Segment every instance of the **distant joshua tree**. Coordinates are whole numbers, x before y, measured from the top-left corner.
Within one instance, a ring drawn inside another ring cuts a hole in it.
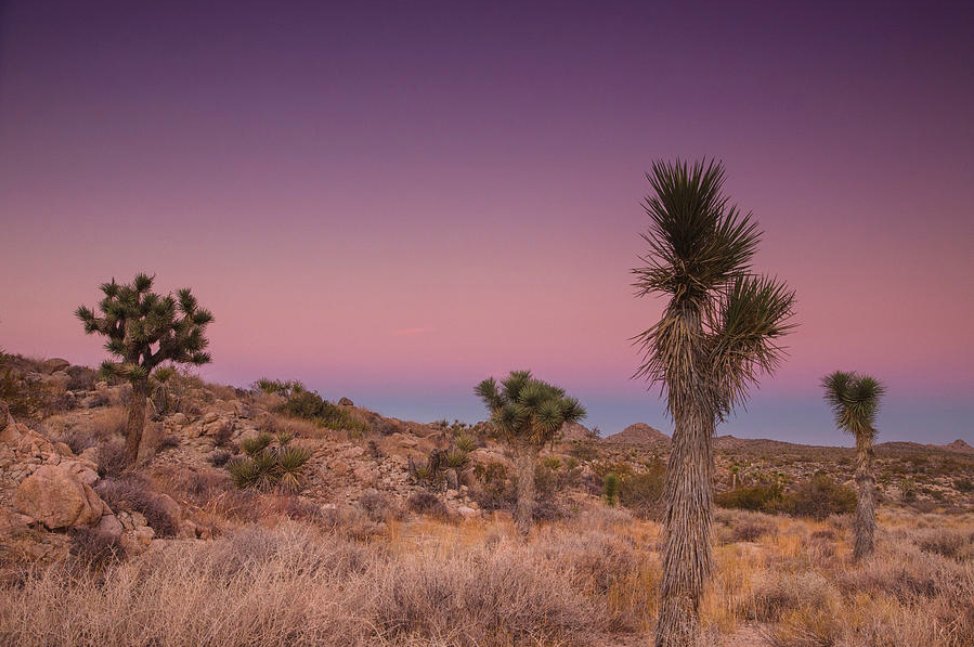
[[[154,277],[139,273],[130,285],[117,284],[114,280],[99,287],[105,296],[98,305],[98,313],[83,305],[76,310],[76,316],[82,321],[86,334],[98,333],[108,338],[104,348],[118,360],[106,360],[101,367],[103,373],[129,380],[132,390],[126,432],[126,461],[133,466],[138,458],[144,427],[150,375],[155,368],[164,362],[200,365],[211,362],[211,357],[205,350],[209,344],[204,331],[213,320],[212,313],[200,307],[189,289],[179,290],[176,296],[161,296],[151,291]]]
[[[854,559],[862,560],[874,552],[874,537],[876,525],[875,512],[875,480],[873,472],[874,440],[877,433],[874,424],[880,400],[885,391],[881,383],[871,376],[837,371],[823,378],[822,384],[825,391],[825,400],[832,408],[838,428],[854,435],[856,440],[856,462],[855,479],[857,487],[857,504],[856,509]]]
[[[539,452],[544,445],[555,440],[564,423],[580,421],[587,414],[576,398],[566,396],[565,390],[532,377],[531,371],[513,371],[501,384],[500,390],[494,378],[489,378],[480,383],[475,390],[490,412],[492,422],[502,437],[512,445],[515,451],[518,482],[515,520],[518,531],[526,538],[532,526],[535,489],[535,469]]]
[[[677,163],[656,162],[647,177],[654,192],[643,203],[651,225],[643,237],[650,250],[641,260],[644,265],[634,270],[638,297],[653,293],[670,297],[659,322],[635,338],[646,354],[637,375],[661,386],[675,426],[664,491],[665,517],[665,540],[660,610],[655,644],[659,647],[684,647],[697,644],[700,635],[699,608],[705,586],[712,572],[711,534],[714,461],[713,438],[717,424],[741,401],[762,372],[770,373],[782,359],[778,339],[789,331],[795,294],[778,280],[752,274],[750,264],[761,235],[750,214],[742,214],[723,193],[724,169],[719,162]]]

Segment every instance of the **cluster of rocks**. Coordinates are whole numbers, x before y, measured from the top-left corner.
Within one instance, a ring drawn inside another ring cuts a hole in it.
[[[54,442],[23,424],[14,421],[5,405],[0,403],[0,533],[1,541],[15,543],[31,557],[40,558],[62,554],[66,549],[65,531],[82,528],[96,528],[106,533],[132,553],[142,552],[149,544],[154,533],[144,520],[122,512],[118,517],[96,492],[94,486],[99,481],[98,466],[89,458],[76,456],[66,444]]]

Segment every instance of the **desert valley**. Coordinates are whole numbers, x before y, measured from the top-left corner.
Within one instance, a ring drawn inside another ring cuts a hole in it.
[[[128,386],[104,380],[91,368],[7,354],[0,365],[5,424],[0,432],[0,643],[12,645],[386,645],[644,644],[651,638],[660,578],[660,499],[670,438],[641,423],[602,439],[579,424],[566,425],[536,465],[535,530],[522,542],[512,523],[515,472],[510,451],[488,424],[420,423],[388,418],[345,399],[330,402],[286,383],[264,380],[247,389],[208,384],[184,372],[166,372],[152,382],[147,440],[137,469],[125,469],[124,440]],[[701,614],[706,638],[713,645],[771,645],[779,647],[914,645],[969,646],[974,638],[974,452],[963,440],[946,446],[880,442],[875,449],[879,504],[876,558],[861,567],[851,561],[854,449],[722,437],[716,438],[716,574]],[[294,483],[246,478],[238,465],[282,445],[300,449],[306,460],[293,468]]]

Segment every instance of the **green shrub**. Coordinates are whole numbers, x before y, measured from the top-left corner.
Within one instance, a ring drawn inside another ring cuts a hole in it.
[[[715,503],[720,507],[772,513],[777,511],[780,507],[782,498],[782,492],[780,487],[776,485],[756,485],[752,486],[740,487],[733,490],[719,493],[715,496]]]
[[[647,470],[642,472],[633,472],[622,477],[619,486],[619,502],[625,507],[629,509],[637,516],[644,518],[656,518],[660,510],[665,479],[665,468],[662,463],[656,462],[647,466]]]
[[[817,474],[809,480],[799,484],[783,498],[781,505],[783,511],[793,516],[808,517],[821,520],[833,514],[845,514],[853,512],[856,507],[857,498],[854,489],[836,482],[832,477],[825,474]]]
[[[609,472],[603,480],[603,494],[606,501],[609,506],[615,506],[618,502],[620,483],[619,477],[613,472]]]
[[[466,433],[461,433],[456,438],[455,442],[456,448],[468,453],[477,449],[478,445],[476,438]]]

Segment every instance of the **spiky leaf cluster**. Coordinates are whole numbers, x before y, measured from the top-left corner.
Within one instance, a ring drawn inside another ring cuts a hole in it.
[[[143,273],[136,276],[131,284],[120,284],[113,280],[100,286],[104,295],[96,310],[81,305],[76,311],[76,316],[82,321],[86,333],[103,335],[108,338],[104,348],[119,360],[103,362],[102,369],[105,373],[130,379],[146,379],[155,367],[166,361],[198,365],[209,363],[212,359],[205,350],[209,344],[205,334],[206,326],[214,320],[209,311],[200,307],[189,289],[180,289],[176,295],[160,295],[152,291],[154,278]]]
[[[277,446],[270,446],[273,439],[269,434],[262,434],[249,438],[240,444],[246,456],[237,457],[227,463],[227,469],[238,488],[253,488],[267,492],[275,487],[284,492],[291,493],[299,491],[303,480],[305,466],[312,456],[309,449],[290,443],[293,437],[282,434],[277,437]]]
[[[554,440],[564,424],[581,420],[586,414],[585,410],[576,398],[567,396],[564,390],[533,377],[530,371],[513,371],[499,386],[494,378],[489,378],[477,385],[475,392],[491,412],[491,421],[500,434],[511,440],[518,440],[540,446]]]
[[[633,270],[638,296],[655,293],[671,297],[660,321],[634,339],[644,349],[644,360],[636,375],[659,385],[669,394],[671,412],[688,401],[709,403],[714,416],[722,417],[744,398],[761,373],[773,371],[782,358],[781,337],[790,331],[795,295],[782,281],[752,273],[751,261],[762,236],[750,213],[742,213],[723,192],[724,168],[718,161],[688,163],[678,161],[672,164],[657,162],[647,177],[653,190],[643,206],[650,219],[649,231],[642,236],[650,248],[648,254],[639,258],[644,265]]]
[[[825,393],[825,399],[832,409],[837,427],[857,436],[864,435],[871,438],[875,435],[875,422],[880,400],[885,392],[885,387],[873,377],[852,372],[836,371],[825,377],[822,382]]]

